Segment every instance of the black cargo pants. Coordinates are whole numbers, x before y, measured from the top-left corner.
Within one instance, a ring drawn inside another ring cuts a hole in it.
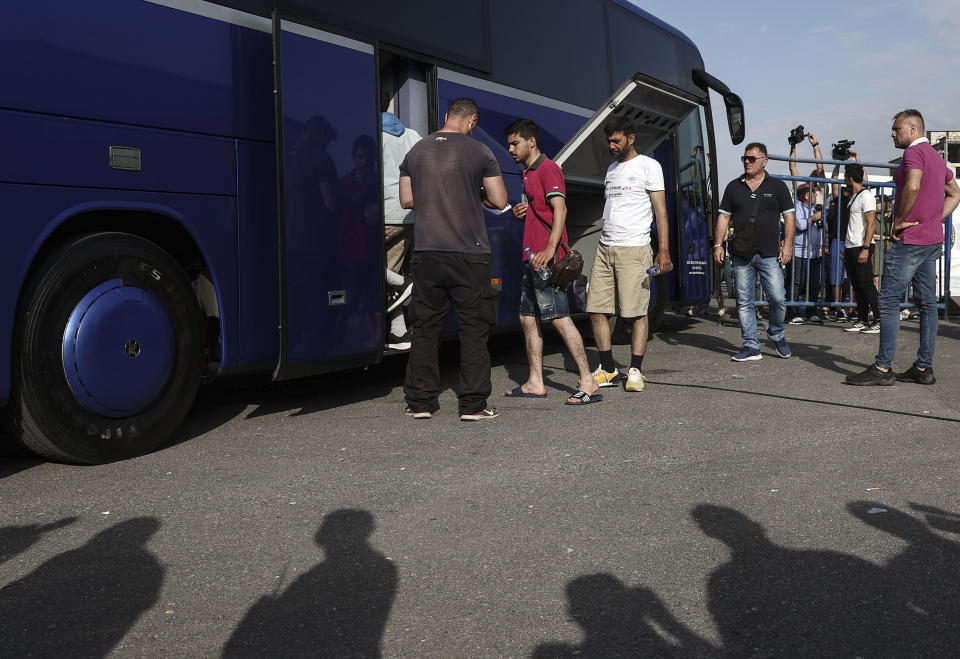
[[[435,412],[439,408],[438,397],[441,388],[438,360],[439,338],[452,301],[458,319],[460,346],[459,414],[471,414],[485,409],[492,389],[490,377],[490,358],[487,345],[489,334],[497,319],[497,292],[490,283],[491,271],[491,255],[453,252],[415,252],[411,259],[410,268],[414,281],[413,295],[410,307],[413,330],[412,346],[409,355],[404,386],[405,401],[411,410]]]

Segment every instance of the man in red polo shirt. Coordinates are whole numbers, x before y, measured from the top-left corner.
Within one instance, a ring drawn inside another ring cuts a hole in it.
[[[524,270],[519,314],[524,335],[530,369],[527,381],[504,395],[508,397],[547,397],[542,371],[543,340],[540,325],[540,320],[549,320],[560,334],[579,371],[578,391],[566,400],[567,405],[579,405],[598,401],[603,397],[595,393],[599,388],[590,370],[582,338],[570,316],[567,292],[547,284],[536,271],[561,259],[566,253],[560,242],[568,243],[566,228],[565,184],[561,168],[539,151],[540,133],[535,123],[528,119],[519,119],[505,129],[510,154],[514,161],[525,165],[523,185],[526,202],[513,206],[514,216],[525,222],[523,241]]]
[[[900,164],[895,172],[896,194],[892,232],[893,240],[884,258],[883,277],[878,297],[880,317],[879,350],[872,365],[860,373],[848,375],[845,382],[852,385],[894,385],[897,381],[933,385],[936,381],[932,368],[938,323],[937,292],[937,265],[943,250],[944,234],[943,221],[960,205],[960,190],[951,171],[926,138],[923,117],[915,108],[896,113],[891,131],[894,146],[905,150]],[[892,363],[896,352],[900,319],[900,306],[911,282],[920,312],[920,344],[914,364],[904,372],[895,374]]]

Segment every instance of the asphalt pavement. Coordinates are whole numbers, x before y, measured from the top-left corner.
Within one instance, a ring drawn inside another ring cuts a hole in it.
[[[206,388],[174,442],[153,454],[115,464],[81,467],[8,457],[0,463],[0,630],[5,656],[217,657],[346,656],[426,657],[692,656],[929,656],[954,654],[960,640],[960,494],[957,481],[960,420],[960,324],[941,320],[933,386],[851,387],[842,378],[867,366],[877,350],[877,336],[845,334],[840,324],[788,326],[793,357],[781,360],[767,341],[760,361],[734,364],[740,329],[731,321],[668,314],[644,361],[647,386],[641,394],[607,388],[603,402],[580,407],[562,405],[578,381],[556,335],[546,329],[547,399],[503,399],[527,374],[521,336],[503,334],[492,339],[495,420],[464,424],[456,418],[457,345],[441,349],[441,412],[427,421],[403,416],[403,355],[375,367],[279,384],[225,383]],[[905,371],[917,349],[918,323],[903,321],[896,367]],[[626,364],[630,347],[619,345],[613,355]]]

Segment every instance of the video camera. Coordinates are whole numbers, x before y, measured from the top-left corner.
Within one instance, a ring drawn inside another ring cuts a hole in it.
[[[788,142],[791,147],[795,147],[799,143],[807,136],[802,125],[800,125],[790,131],[788,138]]]
[[[856,143],[852,140],[840,140],[836,143],[832,144],[832,159],[844,161],[849,159],[850,155],[850,147]]]

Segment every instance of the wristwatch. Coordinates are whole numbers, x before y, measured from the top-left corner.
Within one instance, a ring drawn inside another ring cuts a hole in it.
[[[723,243],[717,243],[719,244],[714,244],[713,248],[723,247]]]

